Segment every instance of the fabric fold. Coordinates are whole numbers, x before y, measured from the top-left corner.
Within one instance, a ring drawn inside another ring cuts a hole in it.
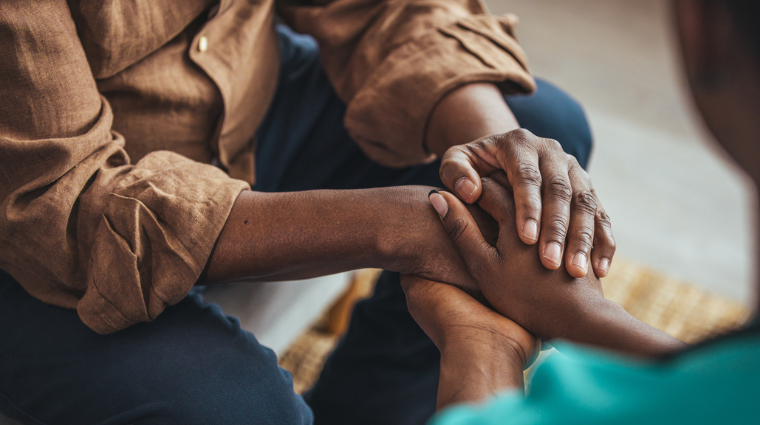
[[[509,35],[511,22],[507,19],[488,16],[466,18],[450,25],[433,30],[395,50],[375,71],[350,101],[344,122],[351,135],[369,156],[383,164],[401,167],[432,160],[434,156],[426,150],[423,142],[428,120],[436,104],[449,92],[468,83],[489,82],[496,84],[505,94],[529,93],[535,90],[535,83],[527,67],[527,59],[517,43]]]
[[[352,137],[371,158],[387,166],[405,167],[433,160],[433,156],[424,146],[425,130],[435,105],[449,92],[468,83],[483,82],[495,83],[505,94],[529,93],[535,90],[535,83],[529,71],[527,57],[514,37],[515,15],[496,17],[489,14],[480,0],[442,0],[434,2],[365,0],[335,0],[323,6],[298,6],[280,7],[287,22],[297,31],[313,35],[319,43],[324,68],[338,94],[348,104],[344,123]]]
[[[0,19],[0,34],[13,33],[21,43],[0,42],[0,81],[11,82],[0,86],[0,268],[12,275],[28,293],[44,302],[76,310],[84,323],[99,333],[111,333],[140,322],[153,320],[168,306],[180,301],[197,281],[239,193],[250,186],[245,182],[233,179],[214,166],[197,162],[173,152],[154,150],[133,164],[124,149],[127,139],[113,129],[114,113],[108,100],[99,93],[66,1],[58,0],[39,5],[17,0],[3,3]]]

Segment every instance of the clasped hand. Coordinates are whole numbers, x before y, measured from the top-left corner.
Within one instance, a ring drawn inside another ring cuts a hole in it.
[[[482,193],[481,177],[486,177],[498,171],[504,171],[514,194],[516,228],[520,239],[527,245],[538,243],[541,262],[550,270],[559,270],[564,256],[565,269],[575,278],[587,275],[589,258],[595,275],[605,277],[616,248],[609,219],[594,190],[589,177],[573,156],[565,153],[557,141],[538,137],[523,128],[506,133],[490,135],[467,144],[455,146],[447,150],[441,161],[440,176],[443,183],[466,203],[475,203]]]
[[[440,175],[444,184],[461,198],[446,192],[431,192],[430,201],[438,213],[447,233],[464,262],[474,285],[496,311],[489,309],[461,290],[417,277],[405,276],[402,280],[411,314],[439,347],[452,338],[458,339],[466,332],[471,340],[484,333],[515,347],[519,358],[525,361],[533,356],[537,347],[535,338],[525,329],[546,339],[569,334],[567,326],[586,311],[605,303],[597,275],[606,276],[615,250],[609,219],[598,200],[587,174],[572,156],[564,153],[556,141],[540,138],[525,130],[516,130],[508,133],[488,136],[471,143],[451,148],[443,155]],[[488,215],[498,223],[498,236],[494,235],[494,226]]]

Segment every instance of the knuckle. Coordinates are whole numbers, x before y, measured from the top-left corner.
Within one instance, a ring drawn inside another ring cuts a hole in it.
[[[493,145],[497,141],[489,136],[485,137],[464,145],[460,145],[460,148],[463,154],[469,156],[469,157],[476,156],[480,153],[487,151],[488,147]]]
[[[611,220],[609,216],[606,212],[606,211],[600,209],[596,213],[596,220],[604,227],[611,229]]]
[[[440,168],[440,169],[442,173],[444,169],[458,165],[457,161],[450,156],[447,156],[442,158]]]
[[[608,237],[602,237],[601,240],[597,240],[597,243],[591,247],[596,251],[594,252],[598,252],[600,256],[608,257],[612,257],[616,250],[616,243],[615,238],[607,236]]]
[[[441,162],[439,169],[439,176],[441,180],[445,182],[447,177],[451,174],[451,170],[455,165],[454,161],[449,157],[448,158],[444,157]]]
[[[513,201],[515,208],[521,211],[525,214],[527,214],[526,219],[532,219],[537,221],[540,219],[541,207],[542,203],[540,195],[537,193],[531,193],[526,197],[522,199],[513,199],[509,196],[508,201]]]
[[[566,154],[567,161],[573,166],[575,166],[582,170],[582,169],[579,164],[576,157],[570,154]],[[585,174],[585,169],[584,172]]]
[[[450,164],[453,158],[459,155],[461,151],[461,147],[459,146],[453,146],[446,150],[441,157],[441,167],[445,164]]]
[[[507,133],[504,138],[499,141],[501,145],[506,147],[512,151],[523,151],[530,150],[535,151],[537,147],[535,136],[527,130],[520,128]]]
[[[502,262],[506,258],[503,252],[502,252],[497,249],[496,249],[492,251],[492,256],[491,254],[490,261],[493,263],[497,263]]]
[[[466,175],[467,171],[471,166],[457,159],[450,158],[442,161],[439,170],[439,177],[444,184],[449,185],[455,183],[460,178]]]
[[[546,229],[548,232],[547,236],[551,239],[562,243],[566,236],[568,225],[567,219],[561,216],[557,216],[550,220],[546,225]]]
[[[558,141],[554,139],[544,138],[543,140],[545,144],[545,146],[551,150],[556,151],[564,152],[564,151],[561,145]]]
[[[593,195],[589,190],[583,190],[575,194],[574,200],[574,204],[576,208],[584,213],[592,216],[595,215],[598,207],[596,199]]]
[[[603,206],[599,201],[600,198],[595,189],[591,181],[590,176],[587,180],[589,184],[589,188],[591,193],[597,201],[599,210],[604,210]]]
[[[614,252],[616,249],[616,242],[614,237],[610,234],[603,236],[604,244],[610,252]]]
[[[577,232],[574,236],[574,242],[579,249],[588,252],[593,246],[593,240],[594,234],[592,229],[588,227],[584,227]]]
[[[518,180],[522,183],[529,186],[540,187],[542,183],[542,178],[541,174],[537,168],[532,164],[522,163],[517,169],[515,173]]]
[[[488,143],[492,146],[504,144],[510,142],[510,138],[512,137],[510,132],[502,133],[492,134],[483,138],[488,140]]]
[[[609,238],[608,243],[608,248],[611,256],[616,250],[616,242],[614,238]]]
[[[442,174],[446,169],[455,168],[459,168],[461,164],[461,155],[455,154],[451,154],[447,153],[441,160],[440,169]]]
[[[614,237],[611,231],[611,222],[609,217],[604,210],[599,210],[596,214],[596,218],[597,222],[603,226],[606,231],[602,234],[599,235],[599,239],[604,242],[599,244],[604,246],[606,251],[609,251],[610,253],[614,253],[616,249],[616,242]]]
[[[448,230],[448,234],[450,238],[453,242],[458,242],[459,240],[466,230],[469,224],[462,218],[461,217],[454,219]]]
[[[562,201],[569,202],[572,197],[572,190],[570,185],[567,180],[561,177],[555,177],[548,182],[547,189],[549,195]]]
[[[532,133],[526,129],[522,128],[518,128],[507,133],[510,137],[511,139],[515,140],[519,140],[526,141],[529,139],[534,137]]]

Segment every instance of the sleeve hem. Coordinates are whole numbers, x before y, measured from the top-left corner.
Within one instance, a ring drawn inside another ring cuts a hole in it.
[[[175,154],[166,152],[163,159],[153,159],[154,163],[146,165],[151,174],[145,179],[138,178],[110,194],[97,231],[87,272],[85,293],[76,306],[80,318],[90,328],[101,334],[111,333],[141,322],[151,322],[168,307],[181,301],[195,284],[203,270],[219,235],[240,192],[249,186],[244,182],[231,179],[219,170],[207,165],[194,163]],[[156,181],[167,182],[165,187],[156,186]],[[194,179],[194,184],[179,186]]]
[[[494,82],[503,93],[529,93],[535,90],[535,82],[530,74],[525,54],[511,35],[512,19],[481,15],[463,19],[453,24],[430,31],[424,36],[408,43],[394,51],[372,75],[363,87],[349,103],[345,119],[346,128],[368,156],[385,165],[401,167],[413,165],[434,159],[424,146],[423,139],[429,117],[437,103],[449,92],[466,84],[478,82]]]

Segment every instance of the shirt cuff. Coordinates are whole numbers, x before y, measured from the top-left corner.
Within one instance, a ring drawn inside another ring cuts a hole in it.
[[[106,198],[91,250],[85,293],[76,306],[80,318],[89,327],[101,334],[111,333],[141,322],[152,321],[166,308],[181,301],[198,280],[239,193],[248,188],[247,183],[229,178],[225,173],[215,167],[195,162],[170,152],[155,152],[142,159]]]
[[[345,127],[369,157],[385,165],[400,167],[409,166],[433,160],[434,156],[426,150],[423,141],[428,119],[437,103],[449,92],[466,84],[478,82],[493,82],[506,94],[529,93],[535,90],[535,83],[529,71],[526,55],[513,37],[514,18],[510,16],[498,17],[486,15],[478,15],[464,18],[452,24],[434,29],[396,49],[374,72],[348,105],[345,120]]]

